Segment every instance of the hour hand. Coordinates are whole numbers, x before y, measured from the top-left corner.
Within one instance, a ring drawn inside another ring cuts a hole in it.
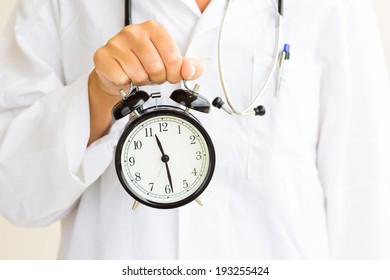
[[[165,154],[161,143],[157,135],[155,133],[155,139],[156,137],[157,144],[161,152],[163,157],[165,156]],[[163,158],[162,161],[164,161]]]

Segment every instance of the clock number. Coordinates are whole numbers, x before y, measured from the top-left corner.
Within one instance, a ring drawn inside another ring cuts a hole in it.
[[[174,191],[173,190],[172,186],[168,185],[165,187],[165,192],[166,194],[170,194]]]
[[[140,141],[134,141],[134,150],[137,150],[142,148],[142,142]]]
[[[135,164],[135,158],[134,157],[130,157],[129,160],[129,164],[130,166],[134,166]]]
[[[154,183],[149,183],[150,189],[150,191],[153,191]]]
[[[167,126],[168,128],[168,123],[164,122],[163,123],[159,123],[159,126],[160,132],[167,132],[168,130]]]
[[[202,155],[200,151],[197,151],[196,154],[196,160],[201,160],[202,159]]]
[[[191,137],[190,135],[191,145],[195,145],[196,144],[195,140],[196,138],[193,134]]]
[[[192,174],[194,174],[194,176],[197,176],[198,173],[195,167],[191,173]]]
[[[145,135],[146,133],[145,137],[152,137],[153,136],[152,132],[152,128],[151,127],[149,128],[145,128]]]
[[[181,125],[178,125],[178,134],[182,134],[181,131]]]
[[[141,181],[141,177],[139,172],[136,172],[135,175],[135,181],[138,181],[136,182]]]
[[[190,186],[189,185],[187,181],[188,180],[183,180],[183,188],[186,189]]]

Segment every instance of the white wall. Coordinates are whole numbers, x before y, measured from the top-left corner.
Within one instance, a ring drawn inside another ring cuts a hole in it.
[[[390,1],[388,0],[373,0],[379,28],[381,35],[383,46],[386,58],[387,64],[389,71],[389,75],[390,73],[390,33],[389,29],[390,25],[390,19],[389,15],[390,9]]]
[[[44,229],[27,229],[17,228],[13,226],[4,219],[0,217],[0,259],[55,259],[57,254],[60,235],[60,224],[58,223]],[[388,17],[390,10],[390,0],[373,0],[378,18],[378,22],[381,33],[384,49],[387,61],[388,67],[390,70],[390,33],[387,28],[390,26],[390,17]],[[4,27],[7,19],[12,8],[15,4],[17,0],[2,0],[0,4],[0,32]]]

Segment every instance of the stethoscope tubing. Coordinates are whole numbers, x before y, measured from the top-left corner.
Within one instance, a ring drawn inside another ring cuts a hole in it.
[[[277,68],[278,64],[278,55],[280,47],[282,25],[283,11],[284,6],[283,4],[283,0],[278,0],[278,4],[277,8],[278,14],[276,21],[276,29],[274,55],[273,53],[274,60],[272,66],[262,87],[259,91],[254,99],[252,100],[250,105],[245,109],[240,111],[235,107],[231,98],[226,84],[223,67],[222,56],[222,49],[223,41],[224,29],[230,6],[232,0],[227,0],[226,9],[222,21],[219,33],[218,42],[218,67],[221,85],[225,98],[229,108],[228,110],[225,106],[221,106],[226,113],[243,116],[252,115],[254,114],[254,109],[262,96],[268,87]],[[132,0],[125,0],[125,26],[132,24]]]
[[[225,80],[222,53],[223,38],[225,23],[228,16],[231,0],[228,0],[227,3],[225,13],[223,17],[218,40],[218,67],[221,84],[225,99],[228,105],[230,110],[223,106],[224,111],[230,114],[245,116],[255,114],[254,109],[262,96],[268,87],[270,83],[277,68],[279,55],[278,57],[280,46],[282,17],[282,16],[279,12],[276,21],[276,30],[274,54],[273,53],[274,60],[272,66],[262,87],[250,104],[246,109],[241,111],[237,109],[234,105],[229,93]]]

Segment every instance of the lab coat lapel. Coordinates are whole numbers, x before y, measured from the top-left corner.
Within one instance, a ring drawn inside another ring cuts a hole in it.
[[[200,16],[199,20],[193,32],[193,38],[203,33],[218,27],[221,25],[222,21],[226,8],[227,4],[227,0],[212,0],[208,6],[201,15],[199,11]],[[229,12],[226,22],[229,22],[240,19],[244,19],[246,15],[251,13],[256,12],[274,5],[276,0],[236,0],[231,0]],[[187,2],[186,0],[182,0],[183,2]],[[191,3],[186,3],[189,5]]]
[[[179,0],[179,2],[181,2],[185,5],[197,15],[200,16],[201,14],[199,7],[197,5],[195,0]]]

